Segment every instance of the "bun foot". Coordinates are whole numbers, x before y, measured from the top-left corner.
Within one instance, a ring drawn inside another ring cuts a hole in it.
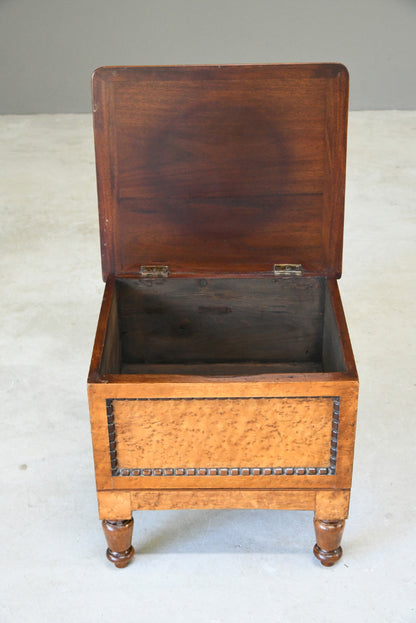
[[[132,518],[128,520],[110,521],[112,520],[103,520],[102,524],[108,547],[106,554],[107,558],[110,562],[114,563],[116,567],[121,568],[125,567],[133,557],[134,553],[134,549],[131,544],[134,523]]]
[[[115,552],[108,548],[106,554],[107,558],[110,562],[114,563],[116,567],[120,568],[124,568],[130,561],[134,554],[134,549],[131,545],[128,550],[121,552]]]
[[[316,544],[314,545],[313,551],[316,558],[320,561],[322,565],[328,567],[332,566],[341,558],[342,554],[342,547],[339,547],[334,550],[330,551],[326,551],[322,549]]]
[[[345,522],[344,520],[334,521],[330,521],[320,520],[315,518],[314,523],[317,543],[315,545],[313,551],[316,558],[320,561],[323,566],[329,567],[335,564],[342,556],[342,548],[340,544],[341,542]]]

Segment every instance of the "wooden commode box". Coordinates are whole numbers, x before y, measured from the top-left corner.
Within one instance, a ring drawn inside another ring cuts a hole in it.
[[[132,558],[132,511],[154,509],[307,509],[315,511],[316,557],[327,567],[340,559],[342,530],[348,513],[353,460],[358,380],[337,284],[341,272],[348,96],[348,72],[339,64],[111,67],[100,68],[93,75],[93,107],[103,275],[106,283],[88,381],[89,399],[99,510],[108,544],[107,558],[121,568]]]

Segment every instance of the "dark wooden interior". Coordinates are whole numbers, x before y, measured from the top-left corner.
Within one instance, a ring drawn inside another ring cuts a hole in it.
[[[327,282],[341,275],[348,75],[344,66],[336,64],[100,68],[93,77],[94,121],[102,257],[104,278],[115,278],[115,293],[108,318],[100,374],[163,374],[230,375],[274,373],[344,372],[349,366],[349,356],[343,346],[344,327],[340,329],[341,303]],[[300,264],[302,276],[273,276],[274,264]],[[166,266],[167,278],[138,278],[147,266]]]
[[[271,278],[254,279],[217,278],[213,279],[117,279],[114,297],[111,308],[101,366],[101,372],[105,374],[179,374],[226,375],[297,372],[345,372],[345,361],[327,280],[323,277],[299,278],[295,277]]]

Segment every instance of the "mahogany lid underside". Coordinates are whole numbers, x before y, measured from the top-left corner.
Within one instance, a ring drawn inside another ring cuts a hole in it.
[[[341,273],[348,94],[348,73],[343,65],[335,64],[284,65],[135,67],[108,67],[98,69],[93,76],[93,104],[103,275],[131,276],[139,274],[141,266],[158,265],[168,266],[171,275],[219,275],[270,274],[275,263],[301,264],[306,273],[339,277]]]

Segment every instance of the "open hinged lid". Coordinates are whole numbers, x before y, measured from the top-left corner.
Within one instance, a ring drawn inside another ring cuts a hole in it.
[[[300,264],[306,274],[322,274],[339,277],[341,273],[348,91],[348,73],[341,64],[302,64],[298,65],[249,65],[146,67],[107,67],[98,69],[93,76],[93,104],[103,275],[134,276],[151,272],[154,267],[173,276],[186,275],[273,274],[274,264]]]

